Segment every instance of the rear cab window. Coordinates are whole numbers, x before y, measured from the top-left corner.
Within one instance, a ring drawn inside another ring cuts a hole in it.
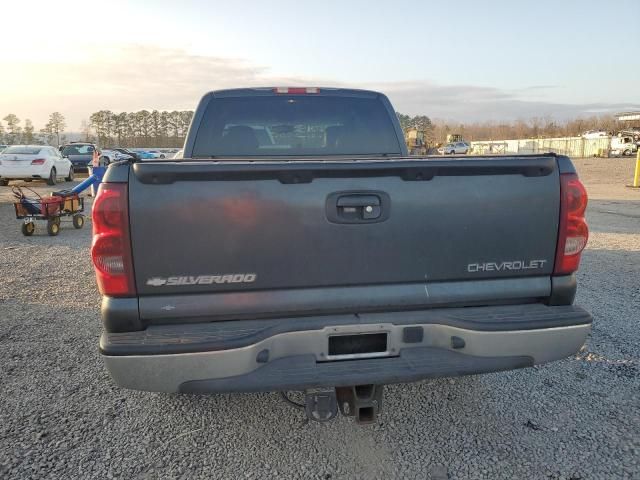
[[[63,148],[62,153],[63,156],[78,155],[88,155],[93,153],[94,148],[90,145],[70,145]]]
[[[378,97],[370,97],[318,95],[260,95],[213,98],[208,104],[195,139],[193,158],[230,157],[307,157],[341,155],[391,156],[400,155],[402,151],[392,122],[385,104]]]

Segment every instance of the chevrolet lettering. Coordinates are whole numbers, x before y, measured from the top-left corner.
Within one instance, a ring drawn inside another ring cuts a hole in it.
[[[542,269],[547,262],[547,260],[542,259],[538,260],[531,260],[527,261],[523,260],[510,261],[506,261],[498,263],[494,262],[476,263],[467,264],[467,271],[471,273],[480,272],[499,271],[516,271],[523,270]]]

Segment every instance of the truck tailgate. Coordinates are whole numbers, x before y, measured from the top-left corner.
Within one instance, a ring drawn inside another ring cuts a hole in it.
[[[539,298],[549,295],[557,237],[560,199],[558,167],[554,156],[370,160],[228,162],[202,161],[134,163],[129,179],[130,225],[136,284],[142,318],[228,318],[243,316],[332,311],[388,310],[433,304],[498,302],[510,298]]]

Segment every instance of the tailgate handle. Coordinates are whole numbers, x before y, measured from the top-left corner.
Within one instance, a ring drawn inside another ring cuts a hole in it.
[[[375,195],[352,194],[338,197],[336,204],[338,216],[347,222],[371,221],[379,218],[381,214],[381,200],[379,196]]]
[[[380,198],[375,195],[346,195],[338,198],[337,205],[339,207],[359,207],[376,206],[380,206]]]
[[[330,193],[327,197],[326,202],[326,216],[329,222],[340,224],[366,224],[382,222],[386,221],[390,217],[391,205],[391,200],[389,194],[383,191],[374,190],[351,190]]]

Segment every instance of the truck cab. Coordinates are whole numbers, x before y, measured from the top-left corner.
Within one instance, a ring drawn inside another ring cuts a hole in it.
[[[618,156],[630,156],[638,151],[638,141],[633,135],[621,133],[611,138],[611,154]]]

